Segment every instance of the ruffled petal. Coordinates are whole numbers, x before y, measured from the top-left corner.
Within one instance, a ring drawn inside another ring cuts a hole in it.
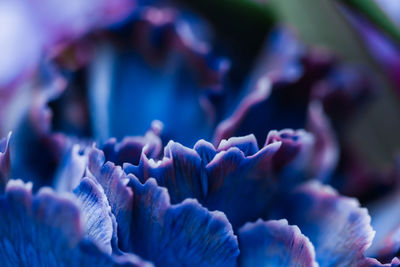
[[[128,181],[126,175],[122,170],[120,166],[116,166],[110,162],[105,162],[105,158],[104,153],[100,150],[93,148],[89,155],[89,163],[87,175],[97,181],[102,187],[106,196],[112,211],[118,223],[119,242],[122,248],[125,248],[129,246],[130,224],[132,213],[133,193],[131,189],[125,185]]]
[[[112,251],[111,240],[113,236],[113,223],[111,209],[103,190],[103,188],[94,180],[90,178],[83,178],[74,192],[80,202],[80,205],[82,213],[82,219],[85,230],[85,237],[95,243],[106,253],[110,255]]]
[[[223,140],[217,148],[203,140],[198,141],[192,150],[172,141],[165,147],[163,159],[158,161],[148,158],[144,150],[138,165],[124,164],[124,171],[133,174],[142,182],[154,177],[159,185],[167,188],[173,204],[178,203],[187,198],[195,198],[206,207],[212,210],[219,210],[225,213],[235,229],[250,220],[254,220],[263,217],[273,195],[280,191],[288,191],[301,182],[309,178],[306,170],[310,160],[310,151],[313,147],[313,137],[308,133],[302,130],[295,131],[287,129],[279,132],[275,131],[271,132],[263,148],[259,150],[255,137],[251,135]]]
[[[121,143],[117,143],[114,138],[106,142],[102,147],[105,155],[106,161],[110,161],[117,165],[121,166],[125,163],[128,163],[136,165],[138,164],[143,150],[145,148],[146,157],[158,159],[162,150],[162,143],[159,137],[163,126],[161,122],[157,121],[153,121],[151,129],[143,136],[129,137],[124,138]]]
[[[5,266],[146,266],[146,264],[134,255],[113,257],[103,252],[93,243],[84,239],[84,233],[82,227],[79,207],[74,199],[73,195],[57,196],[50,189],[44,188],[37,195],[32,196],[30,184],[24,184],[20,181],[11,180],[7,186],[5,194],[0,197],[1,221],[0,228],[1,235],[0,242],[0,255]]]
[[[313,150],[315,146],[315,139],[313,135],[303,130],[284,129],[280,131],[269,131],[265,145],[275,142],[280,142],[282,143],[281,147],[274,157],[273,162],[274,171],[279,174],[280,181],[290,189],[290,184],[295,185],[300,182],[314,176],[309,171],[309,166],[312,160],[313,154]]]
[[[166,189],[159,187],[154,179],[150,179],[143,185],[134,176],[129,183],[134,193],[133,213],[131,227],[131,249],[144,258],[152,260],[156,265],[173,266],[183,266],[187,265],[196,266],[235,266],[237,257],[239,253],[237,240],[233,233],[232,228],[223,213],[219,212],[210,212],[206,209],[200,206],[196,200],[188,199],[181,203],[176,205],[171,205],[169,201],[169,197]]]
[[[100,49],[89,68],[89,92],[93,105],[97,107],[94,116],[99,119],[93,120],[96,137],[100,136],[103,140],[112,136],[119,138],[129,135],[142,135],[155,118],[166,124],[161,135],[163,140],[176,140],[185,144],[192,145],[200,138],[210,138],[216,122],[216,109],[210,99],[209,95],[216,94],[222,89],[221,85],[229,65],[226,59],[216,56],[207,38],[202,38],[201,30],[193,34],[194,29],[205,28],[205,23],[192,15],[172,8],[149,7],[140,10],[133,16],[129,26],[134,35],[130,37],[134,46],[127,49],[114,49],[110,46],[106,49]],[[125,41],[127,37],[125,33],[120,38]],[[118,31],[114,31],[113,36],[118,38]],[[186,131],[180,131],[181,127],[185,127]],[[146,110],[146,112],[137,112],[137,110]],[[208,36],[207,30],[204,35]]]
[[[297,226],[290,226],[286,220],[272,221],[263,222],[265,221],[258,220],[256,223],[248,223],[239,229],[238,237],[240,250],[239,265],[243,267],[250,266],[263,266],[280,267],[278,266],[317,267],[318,265],[315,260],[315,252],[313,246],[307,237],[302,234]]]
[[[281,142],[276,142],[266,146],[253,155],[246,157],[242,151],[235,147],[219,152],[214,158],[206,167],[208,179],[208,194],[204,205],[211,210],[222,210],[227,216],[235,229],[247,221],[251,221],[260,218],[266,209],[270,199],[278,186],[274,178],[272,161],[274,156],[281,146]]]
[[[178,143],[170,141],[164,151],[164,158],[157,162],[152,159],[148,159],[147,155],[143,152],[141,160],[138,166],[129,165],[125,165],[124,168],[127,173],[132,173],[138,177],[143,182],[150,178],[155,178],[160,186],[168,188],[172,203],[174,204],[182,201],[187,198],[195,198],[201,201],[207,193],[207,178],[205,168],[199,155],[193,150],[185,147]]]
[[[363,266],[367,261],[364,255],[365,251],[371,244],[375,233],[370,225],[370,217],[366,209],[361,208],[357,200],[341,196],[329,186],[323,186],[317,182],[311,182],[295,190],[292,195],[288,196],[284,202],[283,206],[278,207],[283,214],[279,217],[287,218],[290,224],[296,225],[301,229],[302,233],[308,237],[315,247],[316,253],[316,259],[320,266]]]

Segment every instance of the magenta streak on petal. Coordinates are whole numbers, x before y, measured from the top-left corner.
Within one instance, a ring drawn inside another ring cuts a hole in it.
[[[221,140],[231,137],[237,129],[240,124],[240,122],[244,119],[250,108],[256,104],[261,102],[268,98],[271,93],[272,86],[271,81],[268,77],[264,77],[259,80],[255,89],[243,99],[236,110],[231,116],[220,123],[217,128],[214,135],[213,139],[213,143],[216,144],[220,143]]]

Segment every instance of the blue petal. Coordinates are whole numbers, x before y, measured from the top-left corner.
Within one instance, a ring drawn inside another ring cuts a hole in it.
[[[134,204],[132,220],[131,245],[131,249],[143,257],[152,260],[156,265],[171,266],[235,266],[237,257],[239,253],[237,240],[229,223],[223,213],[219,212],[210,212],[206,209],[200,206],[196,200],[189,199],[177,205],[171,205],[169,201],[169,197],[166,189],[159,187],[154,179],[150,179],[143,185],[134,177],[132,177],[130,184],[134,192]]]
[[[10,158],[9,143],[11,135],[11,131],[6,138],[4,138],[0,140],[0,192],[1,194],[4,190],[6,185],[9,179],[11,167]]]
[[[80,145],[76,144],[72,146],[72,147],[65,155],[62,161],[58,167],[54,179],[54,186],[57,192],[70,192],[77,187],[80,181],[84,175],[88,162],[88,149],[82,149]]]
[[[143,149],[146,145],[146,155],[150,158],[158,158],[161,152],[162,148],[162,144],[159,135],[161,132],[163,127],[161,123],[157,121],[152,121],[152,127],[144,136],[126,137],[123,139],[121,143],[117,143],[115,138],[111,139],[104,144],[102,148],[106,157],[106,161],[110,161],[117,165],[121,166],[125,163],[128,163],[138,165]]]
[[[286,197],[286,201],[282,201],[277,208],[281,213],[281,218],[287,218],[290,224],[297,225],[301,230],[303,234],[307,236],[315,247],[317,261],[321,267],[326,266],[363,266],[367,260],[364,255],[365,251],[371,244],[375,233],[370,225],[370,217],[366,209],[361,208],[357,200],[341,196],[329,186],[323,186],[317,182],[313,182],[302,186],[295,190],[291,195]]]
[[[83,226],[85,227],[85,237],[95,243],[107,254],[111,254],[112,249],[111,244],[111,240],[113,236],[113,223],[111,209],[103,190],[101,186],[91,178],[83,178],[78,186],[74,191],[75,194],[80,202],[80,208],[81,206]]]
[[[89,156],[89,164],[88,168],[89,170],[88,175],[97,181],[102,187],[106,196],[112,211],[118,223],[119,241],[123,249],[129,246],[129,239],[130,227],[129,223],[131,219],[133,198],[133,193],[131,189],[126,186],[127,180],[126,174],[122,170],[120,166],[116,166],[110,162],[105,163],[105,158],[103,152],[95,148],[93,148]]]
[[[163,159],[159,161],[148,158],[144,152],[138,165],[124,164],[125,172],[134,174],[142,182],[154,177],[159,185],[167,188],[173,204],[178,203],[187,198],[195,198],[206,207],[212,210],[219,210],[225,213],[235,229],[250,220],[255,220],[264,216],[272,196],[279,191],[288,191],[297,184],[309,178],[305,170],[311,162],[308,155],[313,143],[313,137],[304,131],[285,130],[280,132],[272,132],[264,147],[259,149],[254,136],[250,135],[222,141],[217,149],[211,144],[203,140],[196,143],[193,150],[172,141],[166,146]]]
[[[214,158],[217,153],[217,151],[214,146],[210,143],[204,140],[201,140],[197,141],[194,147],[194,150],[198,153],[202,160],[204,166],[205,166]]]
[[[93,243],[84,239],[84,233],[82,229],[79,207],[73,199],[73,195],[57,196],[49,189],[43,188],[37,195],[32,196],[30,184],[25,185],[20,181],[11,180],[8,184],[4,195],[0,196],[0,240],[0,253],[4,266],[146,266],[145,262],[134,256],[123,256],[113,257],[103,252]]]
[[[292,266],[305,267],[317,267],[318,265],[315,261],[315,252],[313,246],[306,236],[302,235],[298,226],[289,226],[286,220],[270,221],[265,222],[260,220],[254,223],[248,223],[241,227],[238,234],[240,249],[239,265],[243,267],[261,266],[280,267]]]
[[[203,22],[190,23],[189,19],[176,10],[169,8],[148,8],[139,11],[132,23],[133,32],[139,35],[135,40],[135,49],[125,49],[100,51],[96,57],[91,67],[90,90],[93,94],[91,99],[96,107],[94,125],[95,130],[103,133],[94,133],[101,138],[107,138],[113,136],[120,138],[129,135],[143,134],[153,120],[160,120],[166,124],[162,134],[162,140],[174,139],[192,146],[200,137],[210,139],[215,122],[215,116],[212,105],[208,97],[209,91],[218,91],[227,68],[226,60],[215,57],[207,40],[191,40],[194,36],[199,37],[197,33],[193,36],[193,27],[203,24]],[[99,65],[104,66],[104,71],[99,71]],[[136,112],[139,110],[146,110],[146,112]],[[101,90],[103,96],[98,95]],[[184,126],[184,131],[180,130]]]
[[[225,139],[221,140],[220,145],[219,143],[218,150],[221,151],[227,151],[230,147],[235,147],[239,149],[243,152],[245,156],[249,156],[253,155],[257,153],[259,149],[258,146],[257,141],[254,135],[251,134],[243,137],[234,137],[230,138],[227,140]]]
[[[139,166],[127,165],[124,168],[126,172],[134,174],[143,182],[150,178],[155,178],[158,184],[167,188],[171,197],[171,203],[178,203],[187,198],[195,198],[201,201],[207,193],[207,178],[205,168],[199,155],[193,150],[185,147],[180,144],[171,141],[165,148],[164,157],[161,161],[156,162],[152,159],[148,159],[144,152],[139,165]]]
[[[204,205],[211,210],[222,210],[227,216],[235,229],[248,221],[256,220],[261,217],[269,204],[269,201],[276,189],[276,181],[273,175],[273,169],[272,160],[275,154],[279,150],[281,143],[277,142],[266,146],[255,154],[251,156],[246,157],[241,150],[235,147],[219,152],[211,162],[207,166],[208,184],[208,194]]]

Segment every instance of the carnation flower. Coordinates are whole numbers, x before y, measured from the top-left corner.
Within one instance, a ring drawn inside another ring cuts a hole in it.
[[[377,83],[372,73],[364,67],[350,63],[324,48],[304,44],[292,28],[275,23],[270,27],[264,41],[259,43],[260,51],[236,54],[238,45],[229,44],[213,19],[200,16],[208,9],[192,3],[183,4],[158,1],[73,1],[63,3],[51,0],[40,3],[7,0],[0,4],[0,25],[11,24],[13,28],[0,34],[4,63],[0,68],[0,132],[4,137],[0,142],[0,254],[5,266],[336,266],[399,266],[400,230],[397,216],[399,167],[396,162],[384,172],[372,169],[359,155],[356,146],[348,139],[348,127],[376,94]],[[339,9],[368,40],[381,41],[382,35],[368,24],[375,19],[362,3],[349,0]],[[386,62],[393,51],[374,46],[370,45]],[[254,3],[248,3],[251,11],[266,12]],[[249,54],[258,54],[254,59],[239,60]],[[389,34],[394,32],[376,24]],[[242,5],[234,2],[233,10]],[[24,44],[32,39],[30,47]]]

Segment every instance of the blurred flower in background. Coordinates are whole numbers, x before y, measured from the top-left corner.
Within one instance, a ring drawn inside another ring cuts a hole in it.
[[[397,210],[399,195],[398,133],[400,129],[398,94],[400,86],[398,73],[400,32],[397,1],[307,0],[303,3],[288,1],[196,1],[136,1],[132,0],[102,1],[6,1],[0,4],[0,132],[4,138],[0,140],[0,254],[6,266],[296,266],[398,266],[400,214]]]

